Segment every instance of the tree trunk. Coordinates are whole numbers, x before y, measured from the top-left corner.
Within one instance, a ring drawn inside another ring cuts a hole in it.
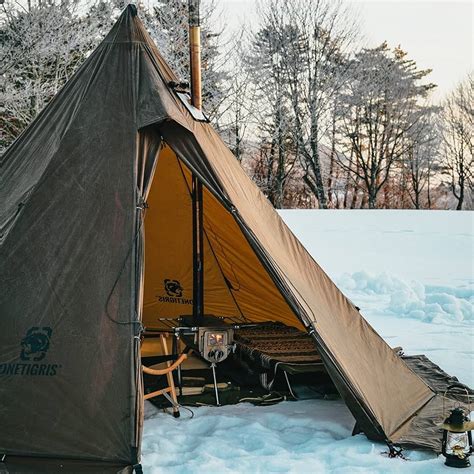
[[[334,112],[332,120],[331,144],[330,164],[328,180],[328,200],[331,207],[334,207],[333,202],[334,195],[333,191],[334,173],[335,161],[336,151],[335,147],[336,125],[335,112]],[[336,198],[336,206],[338,200]]]
[[[277,167],[274,182],[274,193],[275,197],[274,201],[274,205],[277,209],[281,209],[283,204],[284,183],[285,175],[285,167],[286,155],[284,147],[284,136],[282,127],[283,127],[281,112],[281,105],[279,102],[277,113],[277,125],[278,141],[277,139],[278,156]]]
[[[431,209],[431,179],[430,181],[431,173],[431,165],[429,169],[428,168],[427,183],[427,205],[428,209]]]
[[[319,204],[319,208],[323,209],[327,209],[327,204],[323,181],[322,176],[320,162],[320,158],[318,146],[318,134],[317,129],[314,125],[312,128],[312,134],[310,142],[311,150],[311,167],[313,174],[314,181],[314,185],[312,189],[316,196]]]
[[[464,201],[465,181],[464,176],[465,178],[464,171],[464,167],[462,161],[461,162],[459,168],[459,178],[458,183],[459,181],[460,190],[458,199],[458,203],[456,209],[457,210],[462,210],[463,203]]]
[[[368,203],[369,209],[376,209],[377,199],[377,193],[376,189],[372,187],[368,192]]]
[[[462,210],[464,198],[464,187],[463,185],[460,189],[460,192],[457,205],[456,210]]]

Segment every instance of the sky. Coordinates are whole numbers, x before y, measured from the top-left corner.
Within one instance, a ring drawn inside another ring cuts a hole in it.
[[[474,1],[434,0],[348,0],[359,19],[363,34],[362,45],[372,47],[380,44],[385,40],[392,46],[400,45],[408,53],[410,58],[416,60],[420,68],[434,70],[428,78],[439,86],[432,99],[439,100],[459,83],[474,68],[473,49],[474,38],[473,29]],[[242,23],[255,24],[257,0],[216,0],[222,7],[223,19],[231,30],[237,30]]]

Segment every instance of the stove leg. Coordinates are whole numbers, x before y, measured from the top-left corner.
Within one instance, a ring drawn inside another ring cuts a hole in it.
[[[216,365],[215,363],[211,363],[211,367],[213,375],[214,384],[216,400],[216,406],[220,406],[219,396],[218,391],[217,385],[216,374],[215,369]]]

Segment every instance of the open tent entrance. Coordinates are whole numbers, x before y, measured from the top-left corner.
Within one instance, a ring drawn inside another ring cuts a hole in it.
[[[165,144],[161,148],[147,201],[148,205],[145,218],[145,272],[143,314],[144,326],[159,329],[161,318],[174,318],[192,313],[193,297],[193,229],[192,206],[192,174],[188,167],[179,159],[170,147]],[[279,321],[290,326],[302,327],[256,255],[231,213],[203,186],[203,251],[204,273],[204,314],[232,317],[243,322]]]
[[[317,359],[316,368],[318,372],[325,372],[316,350],[315,344],[289,306],[257,256],[232,214],[206,187],[202,185],[202,232],[203,294],[205,322],[201,325],[209,324],[210,317],[227,318],[223,321],[244,324],[259,324],[251,328],[243,329],[240,338],[244,343],[239,345],[239,334],[236,334],[237,352],[220,372],[238,371],[245,367],[264,385],[267,379],[274,380],[276,373],[284,383],[287,376],[275,364],[279,363],[288,368],[300,366],[301,372],[314,371],[314,364],[309,363]],[[143,299],[143,324],[149,331],[170,328],[167,321],[193,314],[196,277],[193,244],[197,220],[193,220],[193,173],[167,144],[162,142],[157,152],[156,166],[148,192],[144,234],[145,245]],[[158,356],[160,349],[159,338],[147,337],[142,347],[142,357]],[[280,354],[281,360],[276,356],[275,361],[269,361],[267,368],[259,364],[255,343],[268,348],[267,354]],[[234,380],[242,380],[242,375],[235,374]],[[295,363],[285,366],[285,359]],[[252,368],[252,358],[256,364]]]

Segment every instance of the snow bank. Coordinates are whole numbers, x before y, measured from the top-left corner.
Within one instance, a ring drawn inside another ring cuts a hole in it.
[[[402,318],[411,318],[434,323],[465,322],[474,321],[474,286],[470,284],[460,287],[425,285],[418,281],[413,280],[409,283],[395,276],[384,273],[374,275],[364,271],[360,271],[352,274],[345,273],[336,281],[341,290],[356,303],[363,294],[388,296],[388,304],[380,303],[380,313],[387,312],[392,315]]]

